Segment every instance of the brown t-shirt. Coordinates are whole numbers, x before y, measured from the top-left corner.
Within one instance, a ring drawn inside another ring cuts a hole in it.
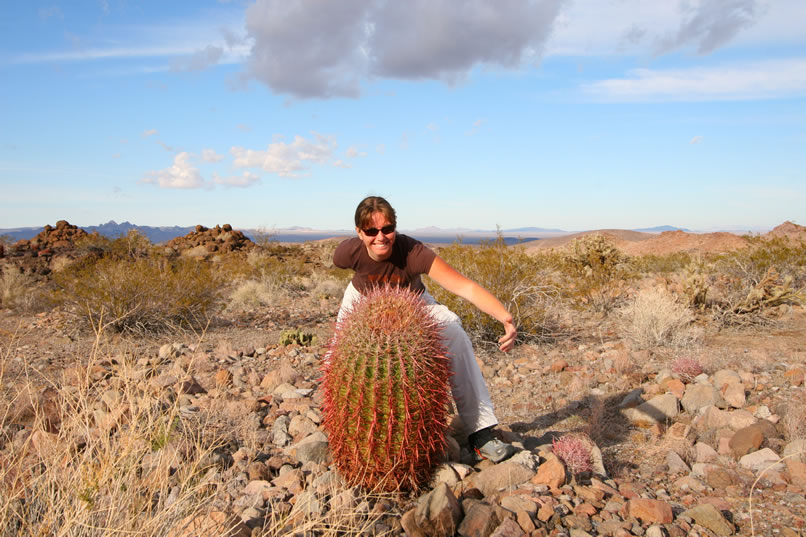
[[[337,267],[353,269],[355,273],[352,279],[353,286],[362,294],[372,287],[379,285],[389,284],[409,288],[419,293],[426,289],[420,278],[421,274],[428,273],[436,256],[435,252],[415,239],[398,233],[394,242],[391,256],[383,261],[375,261],[369,255],[363,242],[357,237],[345,240],[341,242],[334,253],[333,262]]]

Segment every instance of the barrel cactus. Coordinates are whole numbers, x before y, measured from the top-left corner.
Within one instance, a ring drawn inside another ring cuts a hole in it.
[[[323,368],[323,425],[328,435],[331,452],[338,469],[349,483],[376,490],[418,489],[428,479],[439,456],[444,452],[450,370],[450,361],[442,341],[439,323],[432,318],[418,294],[407,289],[387,286],[372,290],[355,303],[351,311],[337,324]]]

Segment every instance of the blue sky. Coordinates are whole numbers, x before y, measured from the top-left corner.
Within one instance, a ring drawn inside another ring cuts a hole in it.
[[[354,207],[365,195],[384,195],[397,209],[401,228],[511,228],[533,226],[567,229],[640,228],[666,224],[703,230],[732,227],[772,227],[788,219],[806,225],[806,3],[801,0],[497,0],[412,0],[405,2],[371,0],[139,1],[129,0],[3,1],[0,11],[0,228],[40,226],[63,219],[84,227],[112,220],[148,225],[231,224],[238,228],[350,228]]]

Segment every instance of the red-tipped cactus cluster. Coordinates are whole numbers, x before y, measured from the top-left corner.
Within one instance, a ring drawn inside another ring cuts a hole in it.
[[[691,383],[698,376],[703,373],[703,368],[697,360],[691,357],[678,357],[672,365],[672,372],[677,375],[680,380],[685,383]]]
[[[575,475],[593,469],[592,450],[590,441],[581,435],[573,434],[566,434],[558,438],[553,438],[552,443],[553,452],[564,462],[571,475]]]
[[[351,311],[337,324],[323,369],[323,425],[328,435],[331,452],[338,469],[349,483],[384,490],[417,489],[427,481],[439,456],[444,452],[450,370],[450,361],[441,338],[439,324],[431,316],[418,294],[406,289],[385,286],[370,292],[355,303]]]

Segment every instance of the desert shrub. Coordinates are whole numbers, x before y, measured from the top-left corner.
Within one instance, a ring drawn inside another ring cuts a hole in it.
[[[592,307],[595,311],[608,312],[624,297],[625,282],[632,274],[629,258],[618,250],[608,237],[598,234],[590,234],[575,239],[570,243],[569,250],[563,258],[563,268],[566,274],[572,278],[572,283],[569,289],[571,296],[583,306]]]
[[[688,356],[682,356],[675,359],[672,364],[672,372],[677,375],[680,380],[685,383],[689,383],[693,382],[695,378],[704,372],[702,365],[695,358]]]
[[[654,254],[648,254],[637,256],[632,259],[632,266],[639,272],[647,274],[658,274],[678,272],[691,264],[694,259],[692,255],[686,252],[673,252],[662,255]]]
[[[463,274],[487,289],[505,305],[513,316],[518,332],[518,341],[544,342],[554,339],[566,333],[559,320],[560,298],[559,290],[552,280],[551,271],[543,265],[541,259],[529,256],[520,246],[507,246],[500,235],[497,240],[485,242],[477,247],[457,243],[439,250],[440,257]],[[429,291],[437,301],[447,306],[461,318],[465,330],[476,343],[494,343],[502,335],[500,322],[481,312],[470,303],[446,290],[426,277]]]
[[[56,300],[84,318],[95,327],[106,325],[115,331],[141,333],[203,327],[218,306],[220,282],[208,264],[186,259],[168,259],[154,256],[122,259],[107,256],[99,258],[87,258],[54,275],[54,282],[57,287]]]
[[[80,253],[92,252],[103,255],[122,259],[129,258],[143,257],[152,251],[153,245],[149,239],[137,230],[132,229],[127,232],[114,239],[110,239],[96,232],[82,237],[76,240],[75,245]]]
[[[690,344],[698,339],[699,333],[692,325],[695,316],[686,305],[680,303],[665,289],[655,287],[639,291],[634,298],[619,309],[619,321],[621,332],[628,339],[638,348],[648,348],[659,346],[681,347]]]
[[[552,450],[565,464],[570,474],[574,476],[593,469],[593,462],[591,441],[583,435],[578,433],[569,433],[552,439]]]
[[[29,274],[24,273],[20,268],[12,264],[4,264],[0,273],[0,307],[23,311],[37,311],[43,309],[47,303],[43,287]]]

